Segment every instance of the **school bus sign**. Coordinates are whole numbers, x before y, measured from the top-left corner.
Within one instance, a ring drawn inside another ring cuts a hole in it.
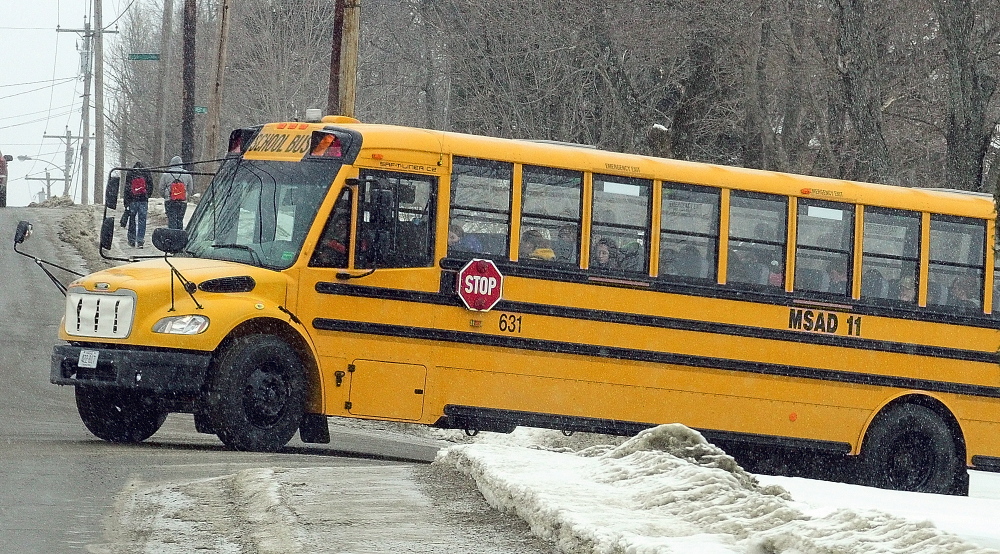
[[[475,311],[488,311],[494,307],[502,297],[503,277],[495,264],[491,260],[477,259],[472,259],[459,271],[456,282],[456,291],[467,309]]]

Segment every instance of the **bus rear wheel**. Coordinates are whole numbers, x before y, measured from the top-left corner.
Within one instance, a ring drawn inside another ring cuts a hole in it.
[[[875,421],[865,440],[859,461],[862,484],[888,489],[944,494],[968,494],[968,476],[964,461],[953,434],[947,423],[932,410],[923,406],[912,404],[904,404],[890,409]]]
[[[163,425],[168,413],[158,408],[153,397],[136,392],[81,386],[77,386],[75,390],[76,402],[81,419],[89,431],[99,438],[109,442],[120,443],[136,443],[144,441],[155,433]]]
[[[279,450],[291,439],[300,425],[304,414],[305,394],[304,366],[295,350],[280,338],[268,335],[251,335],[235,339],[221,355],[210,382],[207,403],[207,414],[212,428],[225,445],[236,450],[270,452]]]

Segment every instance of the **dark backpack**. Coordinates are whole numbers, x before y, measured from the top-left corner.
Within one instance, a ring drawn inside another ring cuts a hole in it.
[[[147,194],[147,179],[140,176],[131,178],[130,183],[131,193],[133,197],[145,197]]]
[[[187,193],[186,186],[180,177],[174,177],[174,179],[169,186],[169,200],[174,201],[186,201],[186,197]]]

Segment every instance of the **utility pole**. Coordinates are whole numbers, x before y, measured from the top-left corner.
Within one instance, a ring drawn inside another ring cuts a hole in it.
[[[81,185],[81,205],[89,205],[89,151],[90,123],[89,119],[90,105],[91,75],[91,39],[92,35],[90,23],[85,21],[84,30],[84,51],[82,55],[82,61],[84,72],[84,84],[82,120],[82,134],[84,138],[81,143],[82,170]]]
[[[156,144],[153,155],[158,156],[151,165],[166,165],[167,161],[165,150],[167,120],[166,116],[165,101],[167,94],[168,73],[171,66],[170,54],[171,52],[169,39],[172,33],[173,0],[164,0],[161,25],[160,48],[160,60],[158,76],[158,86],[159,92],[156,103],[156,116],[154,121],[158,122],[158,129],[156,129]]]
[[[335,0],[335,8],[333,32],[330,66],[330,73],[326,114],[331,115],[336,115],[341,113],[340,95],[340,79],[343,35],[344,13],[344,6],[345,0]]]
[[[82,33],[84,41],[84,48],[81,54],[81,68],[84,80],[82,115],[82,133],[84,138],[81,144],[82,169],[81,178],[81,204],[85,205],[90,203],[89,166],[90,150],[89,146],[90,128],[90,99],[92,72],[92,40],[95,35],[100,36],[107,32],[118,32],[116,31],[106,31],[98,27],[92,31],[90,22],[85,20],[84,29],[66,29],[56,28],[57,32],[65,32]],[[98,127],[103,135],[103,73],[102,71],[98,101]],[[103,142],[99,141],[98,154],[99,158],[97,167],[103,172]],[[99,189],[95,189],[95,201],[100,201],[96,193]],[[98,57],[98,63],[102,64],[103,60]],[[100,17],[99,8],[96,16]],[[101,1],[95,0],[95,4]]]
[[[104,128],[105,130],[103,88],[103,35],[102,0],[94,0],[95,50],[95,157],[94,203],[104,203],[103,185],[104,181]]]
[[[215,77],[210,96],[208,108],[208,120],[206,128],[206,135],[201,158],[206,159],[214,158],[219,135],[222,93],[227,56],[227,47],[229,24],[230,0],[222,0],[219,5],[218,21],[219,23],[217,53],[215,63]]]
[[[51,190],[52,179],[51,179],[49,170],[45,169],[45,178],[31,177],[25,177],[25,180],[30,181],[46,181],[46,199],[47,199],[52,197]]]
[[[64,172],[64,188],[63,195],[68,197],[70,193],[71,175],[71,170],[73,163],[73,157],[74,151],[72,147],[72,141],[86,138],[79,136],[73,137],[68,127],[64,136],[58,135],[42,135],[46,138],[57,138],[65,141],[66,151],[65,149]]]
[[[357,74],[360,15],[360,0],[335,0],[334,36],[332,42],[330,79],[328,91],[327,114],[339,114],[355,117],[356,84]]]
[[[351,117],[355,116],[356,83],[357,79],[359,34],[360,30],[360,0],[346,0],[344,18],[343,45],[343,60],[341,64],[341,78],[340,103],[342,114]]]
[[[181,156],[185,164],[190,164],[194,157],[194,119],[196,52],[196,27],[197,17],[196,0],[184,0],[183,35],[183,84],[181,130]]]

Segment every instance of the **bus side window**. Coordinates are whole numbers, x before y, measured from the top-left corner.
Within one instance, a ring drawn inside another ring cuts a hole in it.
[[[985,260],[985,221],[981,220],[932,214],[930,231],[928,283],[928,306],[946,307],[950,309],[982,311],[983,287]]]
[[[519,260],[532,260],[577,267],[580,248],[580,227],[583,174],[579,172],[525,165],[522,169],[521,245],[519,249]]]
[[[652,181],[644,179],[594,174],[593,179],[591,246],[591,269],[649,274],[649,237],[651,222],[651,203]],[[605,248],[609,252],[605,260]]]
[[[916,305],[920,247],[921,215],[917,212],[866,206],[863,224],[862,269],[861,298],[865,300],[883,300]]]
[[[363,170],[361,174],[362,187],[359,193],[358,235],[355,245],[355,268],[393,268],[430,267],[433,263],[433,254],[435,230],[433,219],[436,201],[436,178],[422,175],[383,171]]]
[[[513,163],[454,156],[452,167],[450,193],[448,256],[461,258],[486,257],[490,258],[507,257],[513,172]]]
[[[992,318],[1000,318],[1000,256],[995,255],[994,268],[993,295],[993,299]]]
[[[717,258],[719,234],[720,190],[712,188],[664,182],[662,187],[660,252],[658,274],[660,278],[688,278],[716,281]]]
[[[783,196],[739,191],[732,191],[730,199],[728,259],[727,282],[783,289],[785,260],[785,247],[787,232],[787,198]]]
[[[338,198],[328,219],[309,263],[312,267],[335,268],[347,268],[350,227],[351,197],[351,189],[345,188]]]
[[[795,254],[795,289],[800,290],[850,296],[852,289],[851,270],[853,263],[854,205],[806,199],[799,199],[797,206],[796,249]],[[873,273],[869,281],[875,282]]]

